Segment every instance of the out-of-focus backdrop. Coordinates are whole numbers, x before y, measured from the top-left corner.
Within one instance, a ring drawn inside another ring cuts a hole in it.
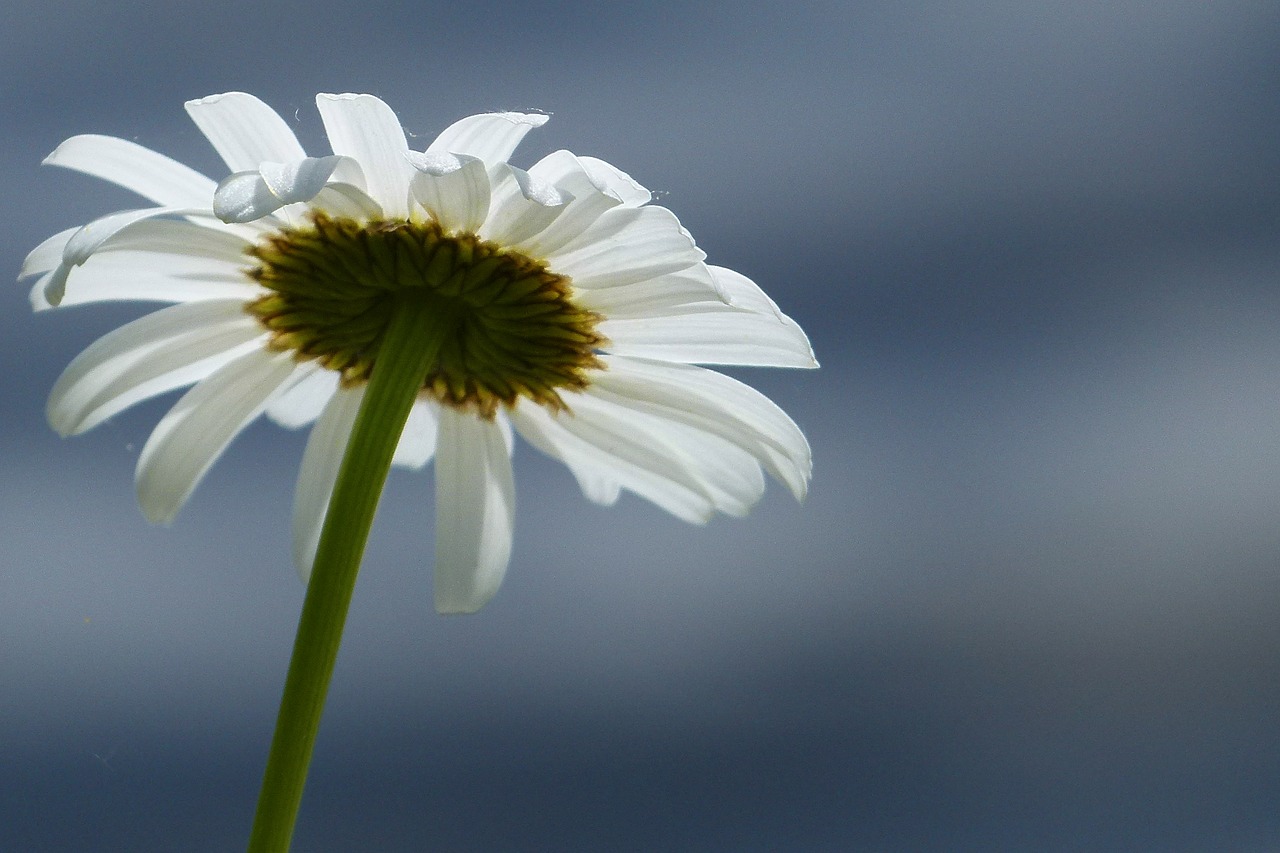
[[[1280,9],[1275,2],[988,2],[418,3],[101,3],[84,0],[9,0],[0,32],[1,266],[15,276],[24,253],[48,234],[137,201],[96,181],[38,165],[61,139],[84,131],[126,136],[221,178],[220,164],[182,111],[183,100],[237,88],[257,94],[293,120],[310,151],[327,152],[312,97],[318,90],[381,95],[424,144],[453,119],[488,109],[543,109],[554,115],[518,152],[518,165],[560,147],[608,159],[660,193],[715,262],[749,274],[810,333],[821,371],[735,371],[778,401],[808,433],[816,458],[812,495],[799,507],[776,484],[750,518],[688,527],[630,496],[608,510],[583,500],[565,469],[519,447],[516,552],[504,589],[479,616],[441,619],[431,611],[432,487],[430,473],[393,475],[360,580],[300,822],[297,850],[1274,849],[1280,845],[1280,231]],[[30,315],[24,288],[13,284],[0,315],[0,842],[2,850],[233,850],[245,842],[303,591],[289,562],[288,515],[304,436],[259,423],[233,445],[170,529],[149,528],[135,507],[131,475],[138,450],[172,397],[142,406],[77,439],[59,440],[43,422],[44,397],[62,367],[95,337],[145,309],[130,305]]]

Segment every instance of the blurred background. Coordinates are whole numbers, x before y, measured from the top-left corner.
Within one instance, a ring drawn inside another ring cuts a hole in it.
[[[891,2],[516,3],[93,3],[86,0],[10,0],[0,35],[0,139],[6,195],[0,264],[14,277],[25,253],[48,234],[138,201],[124,191],[38,164],[64,137],[92,131],[130,138],[221,178],[221,165],[182,111],[183,100],[228,90],[252,91],[292,120],[311,152],[327,152],[313,97],[317,91],[377,93],[424,146],[453,119],[488,109],[542,109],[554,115],[516,154],[521,166],[561,146],[614,162],[661,195],[716,263],[749,274],[811,334],[821,371],[733,371],[784,406],[812,441],[816,476],[803,507],[775,484],[750,518],[688,527],[629,495],[609,510],[587,503],[563,467],[518,447],[516,551],[504,589],[477,617],[440,618],[431,611],[431,473],[393,474],[360,579],[296,837],[295,850],[843,850],[1072,849],[1261,850],[1280,848],[1280,53],[1280,6],[1271,1]],[[289,561],[290,496],[305,436],[259,423],[232,446],[170,529],[148,527],[135,506],[131,473],[139,450],[171,396],[65,442],[44,425],[43,400],[62,367],[97,336],[146,309],[127,305],[30,315],[24,286],[12,286],[0,319],[0,850],[235,850],[245,843],[303,592]]]

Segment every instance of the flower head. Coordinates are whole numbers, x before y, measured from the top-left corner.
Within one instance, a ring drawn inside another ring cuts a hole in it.
[[[340,462],[390,317],[407,304],[434,318],[422,344],[437,353],[398,443],[394,464],[419,469],[434,457],[437,487],[436,607],[443,612],[474,612],[496,592],[509,562],[514,512],[513,433],[567,465],[589,500],[611,505],[626,488],[687,521],[704,522],[716,511],[744,515],[764,492],[763,468],[802,498],[810,475],[810,449],[796,425],[762,394],[701,364],[815,367],[805,334],[750,279],[707,263],[686,230],[632,178],[603,161],[557,150],[524,171],[507,162],[525,133],[547,121],[543,115],[500,113],[472,116],[450,126],[423,152],[413,151],[391,108],[369,95],[318,95],[317,103],[334,154],[309,158],[281,116],[249,94],[230,93],[188,102],[187,110],[231,172],[219,184],[162,155],[122,139],[89,135],[66,140],[45,162],[94,175],[136,192],[157,206],[111,214],[52,236],[29,254],[19,277],[38,276],[30,295],[36,310],[117,299],[172,303],[102,337],[72,361],[51,392],[47,417],[61,434],[80,433],[141,400],[192,385],[154,429],[139,458],[136,476],[140,505],[150,521],[171,521],[213,462],[244,427],[263,414],[289,428],[312,425],[297,481],[294,518],[294,562],[308,577]]]

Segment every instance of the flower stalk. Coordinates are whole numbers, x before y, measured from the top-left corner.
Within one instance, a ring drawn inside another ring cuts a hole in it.
[[[435,365],[455,317],[408,295],[398,300],[379,347],[378,355],[345,452],[325,522],[302,609],[248,849],[252,853],[281,853],[288,851],[347,614],[368,535],[401,432],[428,373]]]

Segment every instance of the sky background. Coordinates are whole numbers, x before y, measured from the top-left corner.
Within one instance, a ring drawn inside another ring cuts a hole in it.
[[[292,119],[311,153],[326,153],[314,93],[364,91],[384,97],[423,146],[455,118],[490,109],[542,109],[553,115],[516,153],[519,166],[560,147],[610,160],[659,193],[716,263],[748,274],[809,332],[821,371],[734,371],[781,404],[807,432],[816,460],[811,495],[800,507],[775,483],[750,518],[688,527],[630,495],[608,510],[586,502],[565,469],[519,446],[515,557],[500,595],[476,617],[438,618],[430,605],[434,489],[429,472],[392,475],[359,581],[300,820],[295,850],[642,850],[1273,849],[1280,846],[1280,62],[1280,6],[1272,2],[1151,2],[470,3],[116,3],[10,0],[0,38],[0,176],[7,191],[0,262],[14,277],[25,253],[50,233],[138,202],[126,192],[38,164],[64,137],[89,132],[122,135],[221,177],[220,163],[182,111],[183,100],[229,90],[252,91]],[[43,421],[45,395],[66,362],[98,336],[145,309],[83,307],[33,317],[15,284],[0,318],[0,849],[235,850],[246,840],[303,591],[289,562],[289,503],[305,436],[260,423],[236,441],[171,528],[150,528],[136,508],[131,475],[138,451],[172,397],[140,406],[77,439],[60,440]]]

